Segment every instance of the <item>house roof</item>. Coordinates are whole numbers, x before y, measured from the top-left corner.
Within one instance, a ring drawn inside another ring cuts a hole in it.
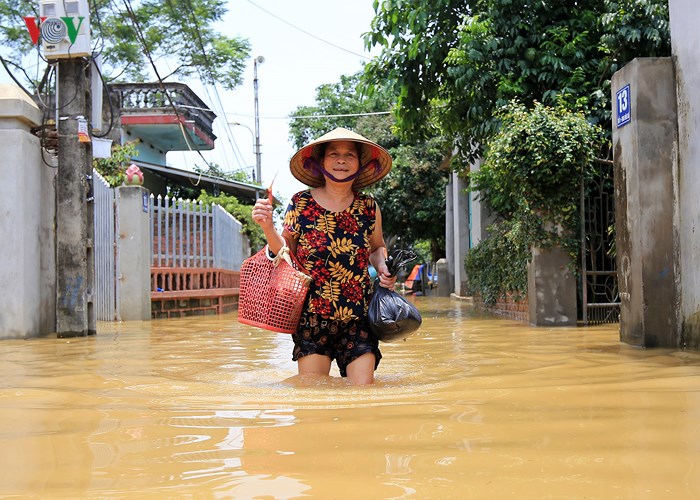
[[[266,189],[256,184],[234,181],[202,174],[195,172],[178,169],[170,166],[160,165],[140,160],[137,158],[132,158],[131,162],[137,165],[143,170],[151,172],[172,182],[189,187],[196,186],[206,190],[210,193],[220,192],[234,196],[242,202],[250,203],[254,203],[257,198],[265,195]],[[280,203],[279,199],[275,199],[275,203]]]

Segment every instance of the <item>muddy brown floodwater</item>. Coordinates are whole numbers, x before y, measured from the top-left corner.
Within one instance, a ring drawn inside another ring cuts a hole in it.
[[[350,387],[339,378],[336,366],[327,380],[299,380],[291,355],[291,337],[263,331],[236,323],[236,314],[145,322],[99,323],[97,337],[0,341],[0,496],[6,498],[254,498],[384,499],[395,498],[574,498],[677,499],[700,498],[700,353],[663,350],[640,350],[618,342],[618,325],[583,328],[536,328],[476,312],[462,301],[416,297],[424,319],[423,328],[404,342],[383,345],[383,357],[373,386]]]

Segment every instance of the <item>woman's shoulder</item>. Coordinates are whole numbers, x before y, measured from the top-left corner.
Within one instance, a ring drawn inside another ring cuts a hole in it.
[[[373,196],[369,194],[361,192],[357,192],[357,199],[358,199],[362,202],[367,205],[372,205],[376,202]]]
[[[373,196],[364,193],[358,192],[356,195],[356,207],[360,207],[361,212],[366,214],[373,218],[375,215],[377,206],[376,201]]]

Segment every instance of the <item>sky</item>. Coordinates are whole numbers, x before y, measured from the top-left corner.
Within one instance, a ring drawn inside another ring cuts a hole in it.
[[[185,81],[218,115],[214,122],[215,150],[201,154],[208,161],[218,163],[225,171],[255,166],[254,142],[255,116],[254,67],[253,58],[264,56],[264,62],[258,65],[258,102],[262,182],[266,188],[275,176],[273,191],[285,204],[293,194],[305,187],[289,173],[289,160],[296,150],[289,139],[289,120],[284,118],[300,106],[315,105],[316,90],[320,85],[339,82],[341,75],[355,74],[371,56],[380,53],[376,48],[370,54],[364,50],[363,33],[368,31],[374,15],[373,0],[228,0],[229,12],[216,29],[225,35],[247,38],[251,46],[251,53],[242,84],[233,91],[210,87],[206,89],[197,81]],[[168,165],[189,170],[196,165],[203,165],[203,160],[197,153],[168,153]],[[226,130],[227,122],[238,122],[243,125],[230,126],[230,133]]]

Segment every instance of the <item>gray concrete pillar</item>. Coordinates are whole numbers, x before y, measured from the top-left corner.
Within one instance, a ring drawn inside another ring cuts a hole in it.
[[[47,164],[42,161],[40,140],[29,129],[42,123],[42,112],[18,86],[0,84],[0,149],[3,158],[0,164],[0,255],[2,259],[0,266],[0,338],[26,338],[46,335],[56,331],[56,285],[54,228],[55,218],[55,160],[48,154],[44,156]]]
[[[438,278],[437,287],[437,291],[436,295],[440,297],[449,297],[451,293],[450,283],[448,279],[446,279],[448,275],[448,264],[446,258],[442,258],[437,261],[436,266],[437,274]]]
[[[116,188],[117,250],[117,307],[118,319],[123,321],[136,320],[147,320],[151,319],[150,278],[151,255],[150,240],[149,209],[149,190],[139,186],[124,186]]]
[[[700,190],[700,66],[698,62],[698,48],[700,44],[700,31],[697,26],[697,20],[700,15],[700,3],[696,0],[670,0],[669,5],[672,51],[675,69],[678,119],[678,152],[679,158],[678,177],[681,181],[678,185],[678,222],[677,232],[680,242],[680,309],[679,318],[680,336],[679,347],[696,350],[700,350],[700,264],[700,198],[699,194]]]
[[[464,261],[467,253],[470,247],[470,225],[469,204],[468,183],[456,173],[452,173],[452,207],[453,219],[452,223],[454,230],[453,245],[454,267],[454,293],[459,296],[463,296],[467,295],[467,278],[464,266]]]
[[[470,212],[471,238],[471,246],[476,246],[484,239],[488,237],[488,227],[495,222],[496,216],[486,204],[481,202],[479,192],[472,191],[470,194],[470,200],[471,208]],[[470,165],[470,171],[474,172],[480,169],[482,161],[478,160]]]
[[[678,323],[678,235],[675,226],[678,181],[676,96],[673,65],[671,58],[639,58],[632,61],[612,76],[614,170],[616,202],[616,246],[621,307],[620,312],[620,339],[635,346],[679,348]]]
[[[57,70],[59,91],[57,95],[58,113],[58,169],[56,177],[56,254],[57,264],[56,331],[59,338],[86,336],[96,334],[96,323],[94,307],[94,247],[93,243],[94,227],[93,213],[94,203],[89,194],[92,171],[91,144],[79,141],[79,118],[89,113],[87,94],[87,80],[84,62],[78,58],[59,60]]]
[[[456,261],[455,256],[454,240],[455,236],[454,219],[453,194],[452,193],[454,185],[454,174],[452,174],[448,183],[445,188],[446,192],[446,217],[445,221],[446,235],[445,239],[446,245],[446,271],[442,280],[448,288],[448,297],[454,290]]]
[[[577,288],[576,277],[571,271],[571,258],[560,246],[548,249],[532,248],[532,258],[528,266],[528,301],[529,323],[535,326],[575,326],[577,322],[577,313],[576,292]]]

